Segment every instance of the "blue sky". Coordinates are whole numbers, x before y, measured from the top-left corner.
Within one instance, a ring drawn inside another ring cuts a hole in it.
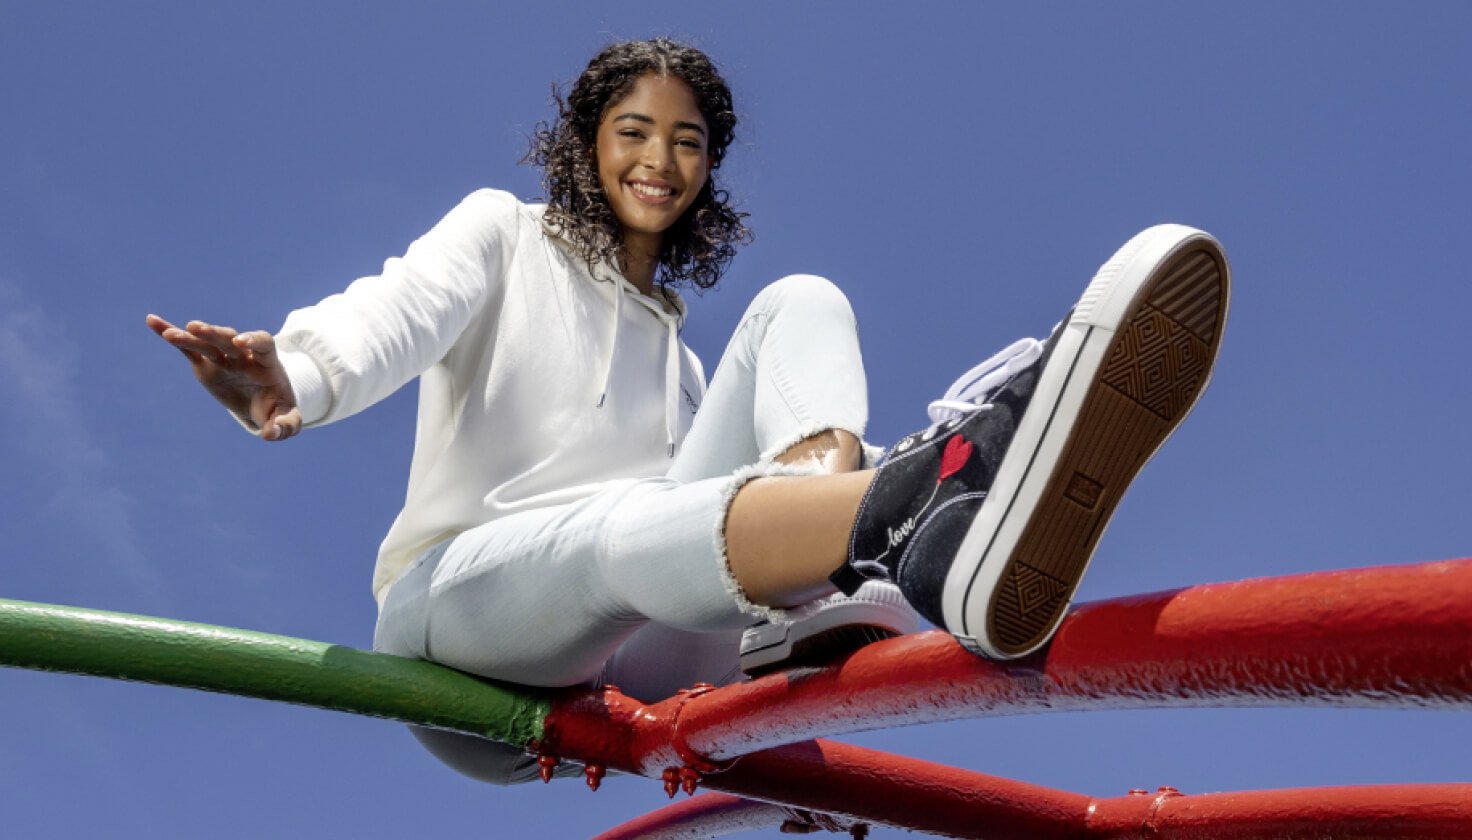
[[[924,423],[923,408],[962,371],[1017,336],[1044,333],[1118,244],[1146,225],[1172,220],[1210,229],[1226,245],[1236,278],[1231,317],[1214,387],[1122,503],[1080,597],[1088,600],[1212,581],[1470,555],[1472,381],[1464,335],[1472,288],[1461,246],[1472,226],[1472,7],[1457,3],[1015,4],[744,4],[715,11],[664,4],[364,4],[0,3],[0,376],[3,380],[0,597],[155,614],[368,647],[375,610],[368,584],[377,545],[402,500],[413,430],[412,387],[357,418],[271,447],[244,435],[194,384],[183,362],[143,326],[146,312],[273,330],[287,313],[372,272],[479,185],[538,196],[538,173],[516,164],[557,80],[569,80],[605,41],[670,33],[706,47],[729,75],[743,120],[724,174],[758,233],[718,291],[694,300],[685,338],[711,367],[749,296],[783,273],[825,273],[847,289],[858,315],[870,378],[873,440],[885,444]],[[503,790],[478,786],[438,766],[395,724],[243,699],[7,669],[0,676],[0,800],[14,836],[398,837],[428,828],[447,835],[583,837],[665,802],[657,782],[617,778],[594,796],[576,782]],[[1472,780],[1472,718],[1449,712],[1298,710],[1102,712],[951,723],[856,736],[863,744],[1099,796],[1170,783],[1188,793],[1269,787]]]

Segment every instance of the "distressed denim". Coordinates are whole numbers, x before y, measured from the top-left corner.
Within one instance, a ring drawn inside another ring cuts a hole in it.
[[[420,555],[394,582],[382,606],[375,635],[376,650],[433,661],[489,678],[536,686],[614,683],[631,696],[655,701],[699,680],[719,684],[736,680],[739,634],[756,619],[778,613],[747,601],[727,568],[723,528],[728,504],[745,481],[757,476],[798,471],[772,460],[794,444],[825,429],[845,430],[861,438],[867,419],[867,392],[853,312],[838,287],[819,277],[800,275],[782,279],[757,294],[730,340],[691,427],[666,475],[615,483],[573,504],[521,513],[468,530]],[[535,767],[521,749],[461,735],[415,729],[416,736],[449,766],[487,782],[510,783],[535,778]]]

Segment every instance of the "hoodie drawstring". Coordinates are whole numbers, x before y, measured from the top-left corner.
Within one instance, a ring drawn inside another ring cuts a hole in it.
[[[652,302],[641,296],[634,298],[647,308],[665,325],[666,332],[665,387],[665,419],[668,457],[673,458],[676,448],[676,436],[679,423],[681,352],[678,335],[677,319],[669,315]],[[606,357],[596,407],[603,408],[610,385],[612,369],[617,349],[625,281],[613,276],[614,296],[612,318],[606,350]]]
[[[612,311],[612,320],[609,337],[607,344],[605,364],[596,406],[600,408],[604,405],[609,387],[620,324],[623,295],[623,284],[617,278],[613,278],[614,294],[614,305]]]
[[[667,438],[667,453],[670,458],[674,457],[676,445],[675,438],[678,421],[680,377],[680,351],[677,330],[673,319],[667,319],[667,353],[665,371],[666,386],[665,415]]]

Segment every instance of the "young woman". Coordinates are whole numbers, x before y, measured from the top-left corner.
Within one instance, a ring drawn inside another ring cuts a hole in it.
[[[737,638],[756,621],[767,623],[748,636],[754,661],[771,667],[802,634],[858,621],[900,632],[913,623],[904,601],[983,656],[1016,657],[1040,648],[1055,629],[1124,487],[1189,408],[1206,383],[1227,308],[1227,265],[1214,239],[1190,228],[1163,225],[1138,235],[1102,268],[1075,308],[1045,342],[1022,340],[970,371],[931,409],[934,425],[899,441],[879,468],[863,442],[867,393],[852,311],[834,284],[813,276],[788,277],[762,290],[742,319],[710,383],[678,335],[686,308],[672,286],[713,287],[748,231],[715,180],[736,126],[730,91],[709,59],[694,48],[660,39],[614,45],[593,58],[536,142],[531,158],[545,169],[546,206],[524,204],[503,191],[474,192],[382,272],[289,317],[276,336],[195,322],[181,328],[149,315],[149,326],[186,356],[204,387],[265,441],[282,441],[365,408],[417,376],[421,381],[418,428],[405,505],[382,544],[373,583],[381,609],[374,647],[517,683],[557,687],[604,680],[651,701],[697,681],[737,679]],[[535,768],[519,750],[464,737],[417,729],[426,745],[462,772],[498,783],[532,778]]]

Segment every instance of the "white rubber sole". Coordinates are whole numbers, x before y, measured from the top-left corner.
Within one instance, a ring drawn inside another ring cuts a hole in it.
[[[1160,225],[1136,235],[1100,268],[1064,325],[992,487],[953,560],[942,593],[945,624],[965,647],[988,658],[1011,659],[1034,652],[1048,641],[1062,619],[1117,502],[1133,478],[1186,415],[1208,383],[1227,314],[1229,299],[1229,266],[1220,245],[1207,233],[1180,225]]]
[[[740,650],[740,667],[744,673],[754,676],[791,665],[811,664],[840,655],[874,641],[914,632],[918,626],[918,616],[894,584],[882,581],[868,581],[852,596],[832,596],[801,609],[805,613],[792,623],[763,623],[748,629],[743,634]]]

